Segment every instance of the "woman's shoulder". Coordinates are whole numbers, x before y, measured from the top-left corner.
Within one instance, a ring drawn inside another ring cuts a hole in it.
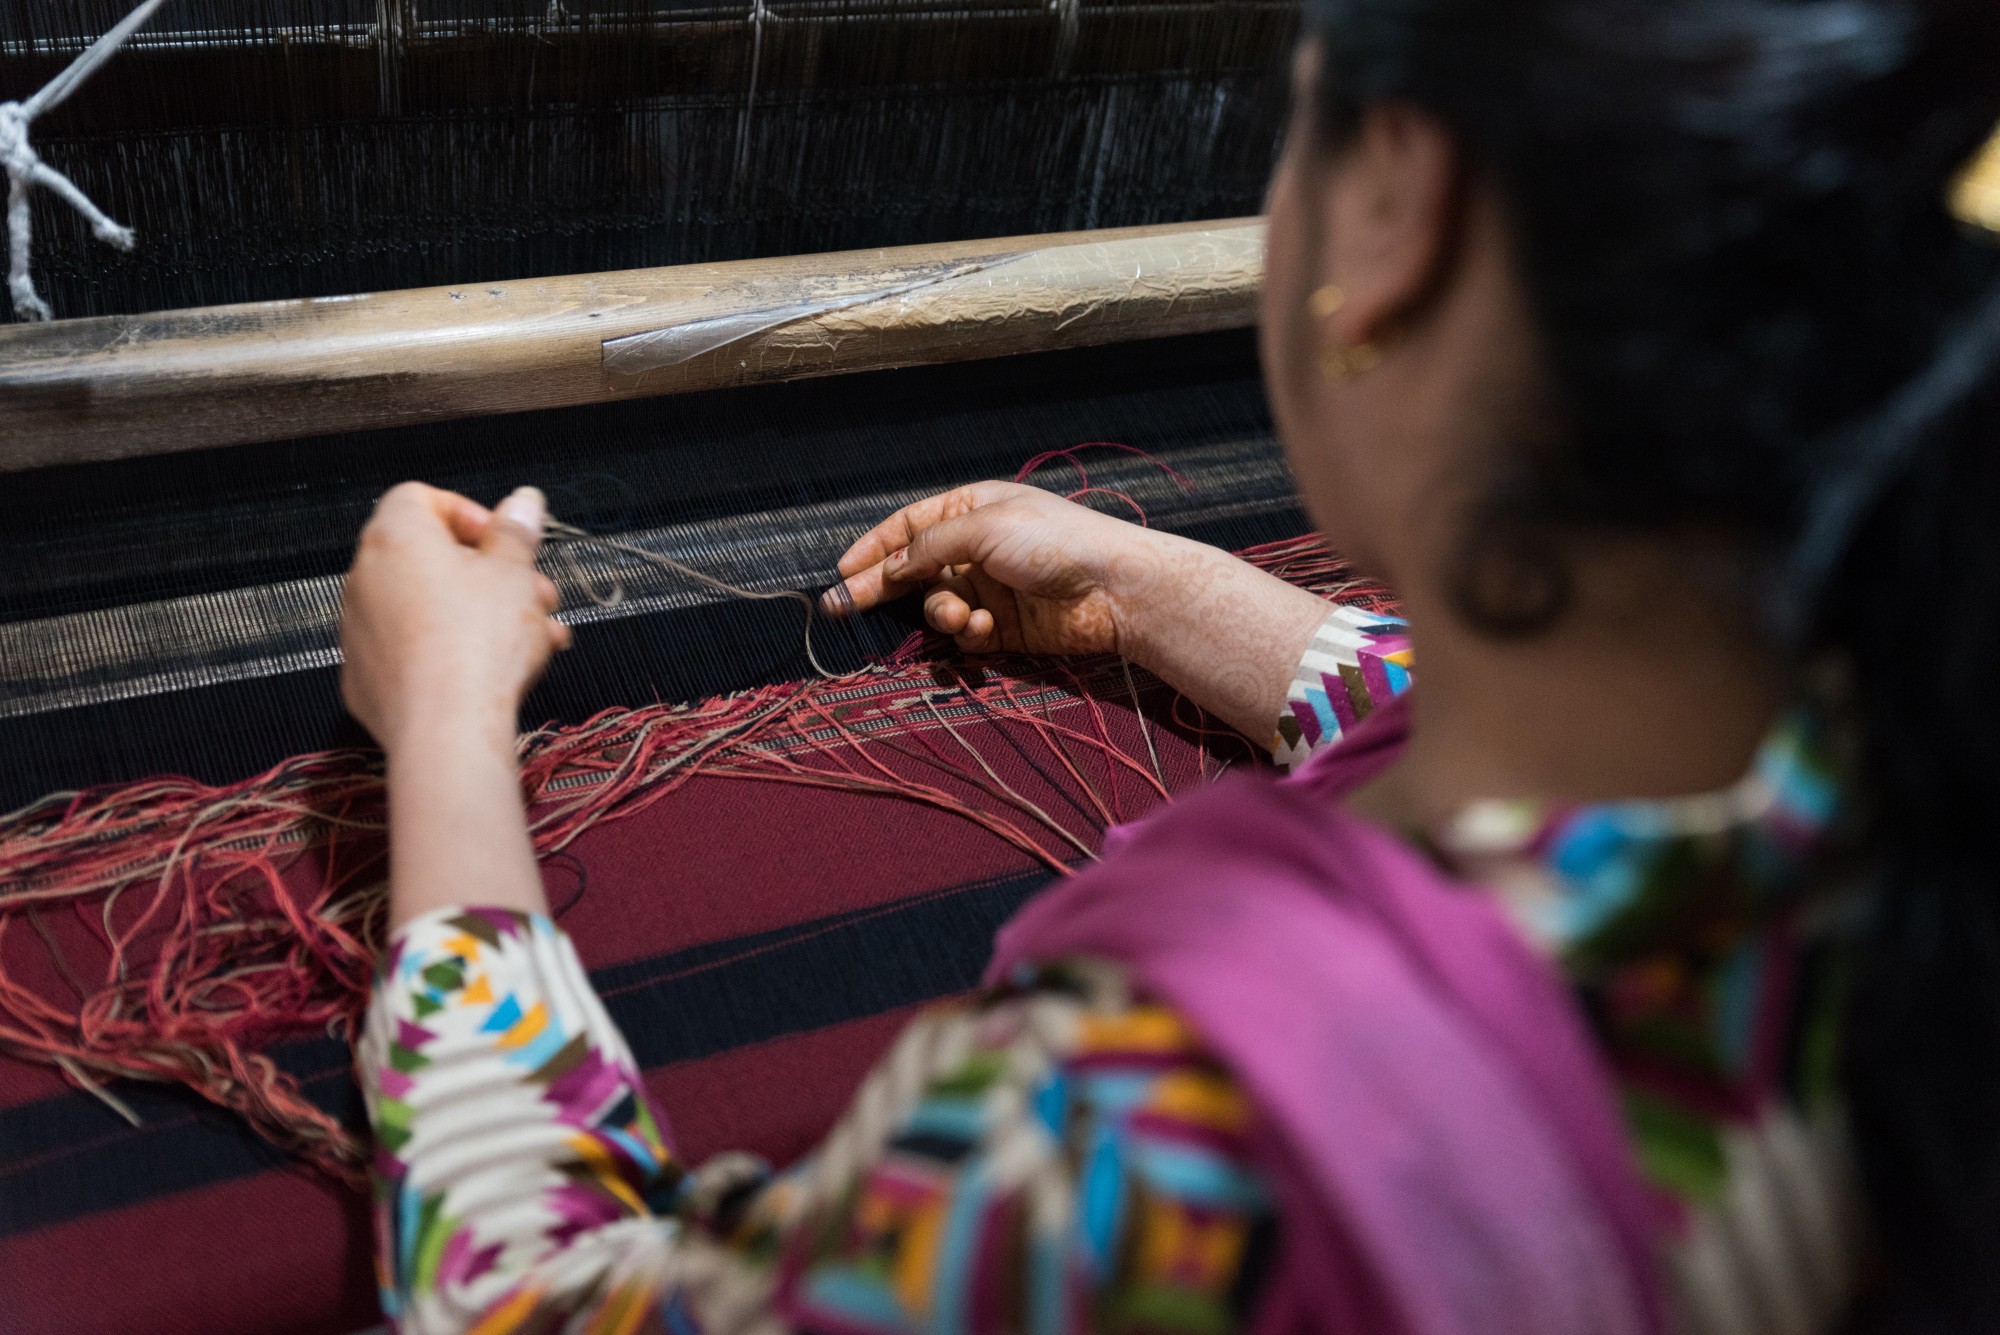
[[[892,1080],[875,1096],[865,1089],[849,1119],[796,1175],[839,1202],[836,1226],[812,1227],[784,1282],[782,1306],[795,1326],[863,1331],[989,1326],[995,1302],[1055,1303],[1055,1310],[1093,1312],[1093,1328],[1226,1333],[1247,1327],[1277,1240],[1272,1194],[1249,1152],[1253,1107],[1230,1071],[1172,1005],[1134,992],[1123,970],[1103,960],[1072,959],[1034,967],[970,1003],[937,1009],[919,1019],[878,1071],[892,1078],[899,1064],[917,1063],[895,1113],[862,1136],[869,1106],[896,1098]],[[770,1199],[787,1199],[783,1179]]]

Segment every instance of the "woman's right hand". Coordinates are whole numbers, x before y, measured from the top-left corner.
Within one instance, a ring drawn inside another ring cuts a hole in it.
[[[1260,743],[1271,736],[1300,658],[1328,610],[1324,601],[1211,546],[1132,524],[1026,485],[981,481],[907,505],[855,542],[838,564],[844,581],[821,598],[829,614],[864,609],[921,590],[927,621],[967,652],[1117,653],[1153,671],[1196,702]]]
[[[822,605],[830,614],[863,610],[922,589],[926,621],[968,652],[1135,653],[1135,621],[1143,615],[1149,597],[1167,581],[1167,567],[1188,556],[1169,538],[1030,486],[990,481],[962,486],[903,507],[854,543],[838,562],[843,584],[823,594]]]

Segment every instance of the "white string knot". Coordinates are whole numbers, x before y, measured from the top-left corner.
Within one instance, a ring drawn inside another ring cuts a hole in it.
[[[9,235],[8,288],[16,315],[25,320],[49,320],[53,313],[34,288],[30,272],[31,222],[28,193],[36,184],[53,191],[89,222],[97,239],[124,251],[133,248],[135,232],[110,218],[64,174],[45,164],[34,150],[28,130],[34,118],[65,100],[146,21],[165,0],[147,0],[102,36],[37,93],[25,101],[0,103],[0,165],[8,179],[7,223]]]
[[[31,174],[39,161],[32,149],[27,135],[28,117],[20,102],[9,101],[0,104],[0,161],[10,176]]]

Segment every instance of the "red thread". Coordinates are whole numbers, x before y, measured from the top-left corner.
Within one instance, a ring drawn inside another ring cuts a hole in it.
[[[347,1038],[359,1023],[384,937],[385,818],[379,756],[351,751],[299,756],[238,784],[214,788],[176,777],[47,798],[0,819],[0,1048],[57,1067],[86,1089],[120,1078],[181,1084],[238,1113],[263,1136],[346,1181],[362,1179],[366,1146],[316,1106],[262,1051],[285,1036],[316,1030]],[[594,826],[645,810],[699,775],[815,786],[919,804],[981,828],[1041,865],[1066,873],[1075,836],[1094,842],[1125,813],[1120,772],[1135,774],[1159,799],[1170,796],[1144,756],[1117,742],[1106,710],[1131,709],[1117,660],[990,659],[946,696],[938,688],[940,639],[915,634],[878,664],[838,680],[777,685],[688,705],[607,711],[573,728],[535,731],[521,739],[521,778],[536,852],[548,858]],[[1034,730],[1101,820],[1078,834],[994,780],[933,735],[944,730],[925,693],[943,710],[968,699],[978,706],[963,727],[1018,725]],[[1390,607],[1385,593],[1355,584],[1344,566],[1308,537],[1248,550],[1245,558],[1296,583],[1378,611]],[[62,906],[88,929],[63,950],[39,914]],[[15,958],[40,950],[46,981],[34,986],[8,967],[11,931]],[[885,763],[878,748],[923,764],[952,786],[917,779]],[[1055,702],[1083,708],[1084,728],[1051,713]],[[1092,754],[1105,764],[1104,792],[1085,776]],[[1199,739],[1217,732],[1200,716],[1191,730]]]
[[[1077,470],[1080,487],[1066,494],[1065,498],[1074,501],[1093,495],[1107,495],[1123,502],[1136,511],[1141,527],[1148,524],[1148,514],[1138,501],[1124,492],[1094,485],[1078,454],[1087,449],[1108,449],[1135,456],[1153,465],[1179,485],[1183,492],[1192,495],[1194,490],[1188,479],[1169,464],[1143,449],[1115,442],[1099,441],[1083,443],[1062,449],[1046,451],[1030,459],[1016,474],[1013,481],[1020,484],[1041,468],[1057,460],[1064,460]]]

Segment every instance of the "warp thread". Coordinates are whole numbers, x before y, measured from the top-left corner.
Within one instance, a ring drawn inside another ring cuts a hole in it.
[[[804,591],[789,589],[759,591],[732,584],[662,554],[625,541],[593,534],[577,526],[550,518],[544,524],[544,538],[555,541],[566,556],[570,544],[591,544],[630,556],[727,595],[752,601],[796,601],[804,605],[804,656],[821,679],[831,680],[838,676],[821,662],[813,648],[813,628],[818,602]],[[614,607],[625,601],[625,588],[614,574],[610,592],[600,594],[586,573],[571,560],[571,571],[588,599],[602,607]],[[844,584],[835,586],[844,592]]]
[[[303,1031],[350,1036],[365,1003],[385,932],[385,811],[378,755],[344,751],[297,757],[243,783],[216,789],[178,778],[47,797],[0,820],[0,1050],[52,1066],[132,1119],[104,1081],[124,1078],[179,1084],[239,1114],[264,1137],[346,1182],[362,1180],[363,1141],[315,1105],[263,1050]],[[839,678],[780,684],[689,705],[608,711],[576,727],[533,731],[520,741],[523,790],[537,856],[551,858],[593,827],[646,810],[699,775],[794,784],[912,802],[977,826],[1059,875],[1113,825],[1139,813],[1126,805],[1133,782],[1154,802],[1172,793],[1141,711],[1141,745],[1121,738],[1104,706],[1124,688],[1139,698],[1120,661],[1003,660],[942,687],[931,641],[915,635],[885,660]],[[1257,565],[1323,594],[1385,607],[1384,594],[1356,586],[1343,566],[1309,536],[1245,552]],[[1001,779],[992,759],[1004,745],[1069,802],[1066,818]],[[87,930],[89,959],[60,944],[45,915],[73,913]],[[1197,709],[1190,730],[1198,738],[1220,733]]]
[[[93,240],[37,235],[36,286],[60,315],[108,314],[886,246],[1144,224],[1189,208],[1210,219],[1254,213],[1283,118],[1286,58],[1297,23],[1292,9],[1201,0],[1188,6],[1091,6],[1091,33],[1066,75],[1048,69],[1059,30],[1081,7],[972,6],[945,24],[921,6],[740,6],[720,29],[709,6],[576,0],[322,0],[177,0],[147,28],[176,30],[115,73],[120,96],[63,130],[100,203],[145,198],[140,255],[112,266],[92,265]],[[9,0],[10,30],[78,51],[133,0]],[[704,59],[643,59],[641,51],[699,51]],[[799,50],[842,52],[840,60],[795,58]]]
[[[16,315],[25,320],[46,321],[54,314],[35,290],[30,271],[32,232],[28,193],[38,184],[56,193],[87,220],[98,239],[123,251],[133,248],[135,232],[111,219],[67,177],[42,161],[30,142],[29,126],[37,116],[61,103],[147,22],[165,0],[146,0],[88,47],[58,75],[26,101],[0,102],[0,164],[8,177],[9,289]]]
[[[796,601],[804,607],[803,654],[814,671],[825,681],[839,676],[823,664],[813,648],[813,629],[819,603],[812,595],[797,589],[757,590],[733,584],[660,553],[623,540],[600,535],[550,516],[544,521],[544,539],[553,542],[579,588],[590,601],[605,609],[623,604],[627,592],[614,572],[608,591],[600,592],[591,577],[574,559],[569,548],[579,544],[597,546],[647,563],[727,596],[754,601]],[[1093,485],[1085,466],[1077,456],[1084,450],[1112,450],[1135,456],[1157,468],[1190,495],[1194,488],[1184,475],[1146,450],[1117,442],[1095,441],[1043,452],[1029,459],[1012,479],[1019,484],[1055,461],[1066,462],[1076,469],[1081,485],[1065,494],[1065,498],[1077,502],[1092,496],[1108,496],[1132,508],[1141,527],[1149,523],[1143,505],[1124,491]],[[844,581],[835,583],[830,590],[847,608],[852,606]],[[1132,684],[1128,667],[1126,673],[1128,687]],[[1136,689],[1132,693],[1136,708]]]

